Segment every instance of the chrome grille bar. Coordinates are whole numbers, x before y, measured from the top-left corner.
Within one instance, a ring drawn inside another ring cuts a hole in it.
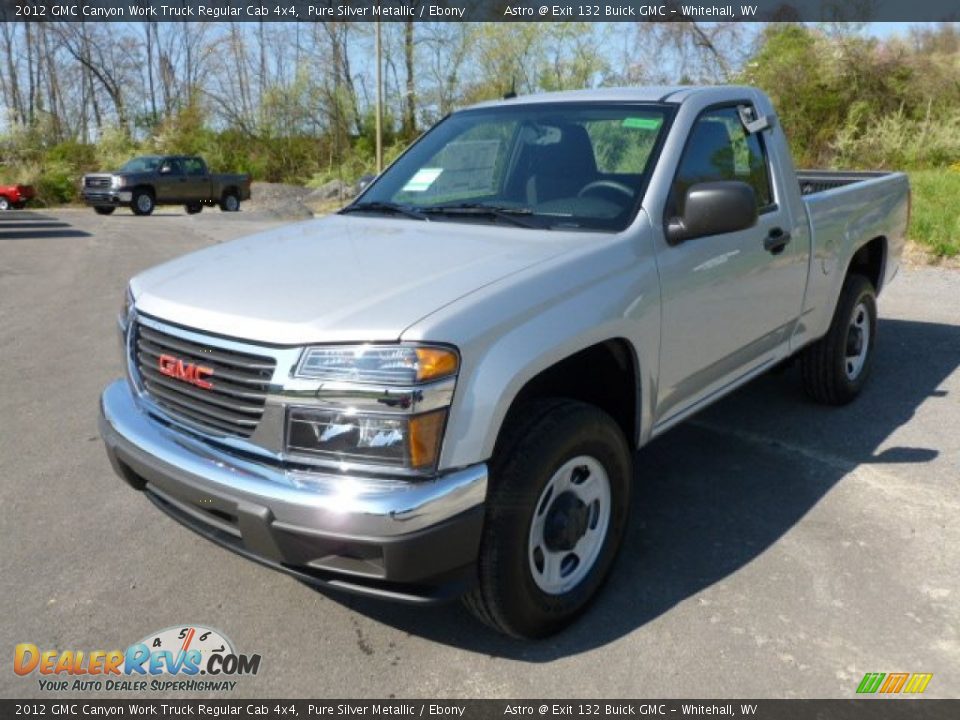
[[[273,358],[238,352],[173,336],[137,322],[134,328],[135,363],[143,388],[156,404],[171,415],[214,434],[247,438],[254,433],[262,416],[276,363]],[[184,364],[204,367],[209,373],[203,376],[206,387],[161,371],[161,359],[164,355],[168,365]]]

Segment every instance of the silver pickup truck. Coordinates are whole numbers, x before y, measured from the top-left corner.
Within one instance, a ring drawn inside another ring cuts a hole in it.
[[[217,544],[313,584],[414,603],[462,596],[476,616],[504,633],[530,638],[556,632],[584,609],[612,567],[627,519],[637,448],[749,380],[795,356],[808,394],[826,404],[847,404],[865,384],[876,339],[876,296],[896,274],[910,211],[908,180],[902,173],[796,172],[770,100],[752,87],[652,87],[546,94],[483,104],[453,113],[428,132],[340,213],[201,250],[147,271],[131,280],[119,323],[127,378],[111,384],[101,396],[101,431],[115,471],[162,510]]]

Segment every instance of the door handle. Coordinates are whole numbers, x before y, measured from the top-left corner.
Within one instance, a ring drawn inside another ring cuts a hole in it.
[[[765,250],[775,255],[780,254],[786,246],[791,241],[791,234],[779,228],[772,228],[764,240],[763,245]]]

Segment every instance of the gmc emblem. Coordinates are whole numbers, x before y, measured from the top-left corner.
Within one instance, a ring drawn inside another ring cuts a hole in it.
[[[180,359],[167,354],[161,354],[158,360],[158,369],[162,374],[188,383],[206,390],[212,389],[213,385],[207,378],[212,377],[214,373],[212,368],[192,363],[186,363]]]

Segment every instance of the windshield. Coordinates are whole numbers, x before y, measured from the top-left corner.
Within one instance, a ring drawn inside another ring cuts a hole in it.
[[[145,156],[132,159],[124,164],[121,170],[125,172],[152,172],[156,171],[162,158],[155,156]]]
[[[346,211],[365,211],[414,218],[467,222],[497,222],[522,216],[524,226],[614,230],[624,229],[633,217],[644,192],[653,154],[669,112],[664,106],[600,103],[503,106],[457,113],[437,125],[379,177],[366,193]]]

